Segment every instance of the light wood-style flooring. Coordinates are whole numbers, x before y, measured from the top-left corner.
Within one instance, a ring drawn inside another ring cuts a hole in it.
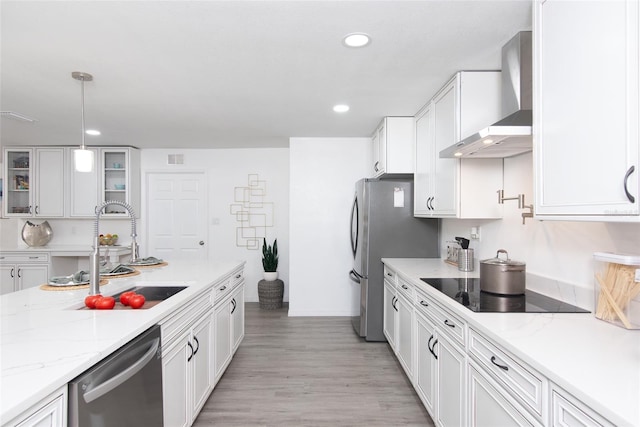
[[[387,343],[369,343],[356,336],[349,317],[287,317],[287,307],[280,310],[261,310],[257,303],[246,303],[245,337],[229,367],[217,385],[194,424],[195,427],[214,426],[433,426],[433,423]]]

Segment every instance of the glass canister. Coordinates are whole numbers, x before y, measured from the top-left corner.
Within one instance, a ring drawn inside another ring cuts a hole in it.
[[[595,267],[594,277],[595,283],[595,305],[594,309],[595,317],[628,329],[640,329],[640,256],[602,252],[594,253]]]

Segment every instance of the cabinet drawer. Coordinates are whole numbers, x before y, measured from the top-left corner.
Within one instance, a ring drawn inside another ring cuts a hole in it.
[[[415,299],[415,290],[414,286],[406,281],[402,278],[401,277],[397,277],[397,279],[398,283],[397,288],[409,301],[413,302]]]
[[[493,344],[472,329],[469,335],[469,352],[472,357],[489,372],[518,400],[535,415],[542,419],[543,411],[543,401],[544,391],[547,386],[546,379],[529,367],[500,350]]]
[[[566,426],[577,427],[581,426],[588,427],[612,427],[613,425],[602,419],[598,415],[593,413],[583,405],[576,401],[572,402],[570,396],[563,396],[559,391],[554,389],[551,396],[552,413],[551,426]]]
[[[435,303],[433,299],[418,291],[415,294],[414,300],[418,309],[431,318],[440,331],[445,334],[456,343],[460,345],[463,349],[465,347],[466,337],[466,322],[453,315]]]
[[[214,305],[221,300],[232,291],[232,285],[231,278],[227,278],[218,282],[214,286],[213,295],[213,305]]]
[[[49,263],[49,253],[0,253],[0,263],[39,263]]]
[[[384,278],[395,286],[398,282],[397,281],[397,273],[393,270],[389,268],[385,265],[384,268]]]
[[[212,308],[211,300],[209,295],[210,289],[201,293],[183,307],[183,308],[158,322],[161,326],[161,331],[162,345],[163,349],[168,348],[177,337],[198,318],[202,317],[203,313]]]
[[[232,290],[234,288],[242,282],[243,282],[244,278],[244,270],[239,270],[232,273],[230,278],[231,286]]]

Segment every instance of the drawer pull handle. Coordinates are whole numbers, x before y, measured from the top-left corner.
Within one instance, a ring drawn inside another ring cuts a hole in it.
[[[218,290],[223,291],[226,289],[226,286],[223,286]]]
[[[420,303],[421,305],[427,307],[429,306],[428,303],[427,303],[423,300],[421,300]]]
[[[406,290],[408,290],[408,287],[405,285],[401,285],[402,288]]]
[[[498,367],[505,371],[508,371],[508,366],[499,364],[496,361],[496,357],[494,356],[492,356],[491,359],[490,359],[493,364]]]
[[[387,274],[386,272],[387,276],[392,277],[394,276],[392,274],[387,272]]]
[[[449,322],[448,319],[445,319],[444,322],[445,325],[449,327],[455,328],[455,324]]]
[[[238,279],[242,277],[242,276],[243,275],[239,274],[234,277],[237,279]]]
[[[27,258],[32,259],[37,259],[40,257],[36,256],[30,256]]]

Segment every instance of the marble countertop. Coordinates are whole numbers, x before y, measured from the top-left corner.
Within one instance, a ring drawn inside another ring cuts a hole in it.
[[[479,277],[478,272],[464,273],[439,259],[383,259],[384,263],[395,270],[399,275],[436,300],[453,313],[465,319],[469,325],[491,339],[591,408],[617,426],[640,426],[640,330],[628,330],[597,319],[590,313],[558,313],[554,314],[508,313],[475,313],[420,280],[421,277]]]
[[[166,267],[141,269],[141,275],[124,278],[110,278],[109,283],[100,288],[104,295],[114,294],[135,285],[174,285],[189,286],[185,290],[149,309],[131,310],[75,310],[83,306],[84,297],[89,294],[87,289],[72,291],[44,291],[37,287],[0,296],[0,425],[8,422],[51,393],[180,307],[204,288],[224,277],[243,265],[242,261],[216,262],[170,262]]]

